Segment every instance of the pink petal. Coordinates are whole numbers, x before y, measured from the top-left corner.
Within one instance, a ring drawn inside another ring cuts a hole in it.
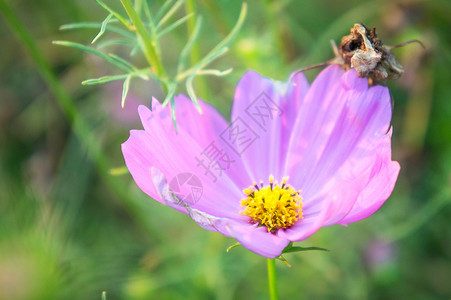
[[[193,137],[194,140],[199,141],[210,142],[212,139],[217,137],[223,130],[229,126],[228,121],[211,105],[199,99],[198,100],[199,105],[202,110],[201,114],[197,111],[193,103],[190,98],[183,94],[175,96],[175,100],[177,119],[177,124]],[[206,146],[205,144],[200,146]]]
[[[328,194],[336,199],[328,209],[328,216],[325,217],[323,226],[331,225],[339,221],[349,213],[357,200],[358,196],[368,183],[368,177],[363,176],[366,170],[371,169],[377,156],[379,146],[385,138],[385,133],[388,129],[391,116],[391,108],[390,97],[387,89],[379,86],[368,88],[366,79],[358,78],[355,71],[351,70],[341,76],[342,72],[336,67],[329,67],[318,76],[308,93],[305,102],[316,101],[315,105],[306,105],[301,108],[293,134],[287,161],[292,179],[292,183],[303,191],[304,205],[304,211],[325,206],[319,202],[326,200],[321,194]]]
[[[283,230],[279,230],[278,235],[291,241],[301,241],[306,239],[315,233],[322,227],[330,225],[328,223],[342,219],[352,208],[360,191],[353,188],[355,184],[354,182],[344,181],[331,181],[328,187],[328,191],[316,197],[322,197],[320,198],[314,199],[313,204],[303,208],[303,218],[287,229]]]
[[[231,223],[227,225],[230,235],[234,237],[240,244],[249,250],[259,255],[272,259],[276,257],[281,255],[283,249],[289,244],[289,240],[280,237],[274,234],[268,233],[266,227],[260,227],[252,226],[248,224]]]
[[[200,167],[197,158],[203,150],[198,144],[206,143],[202,140],[196,141],[180,127],[178,133],[175,133],[170,116],[169,107],[163,108],[157,103],[153,112],[141,105],[139,109],[141,118],[146,130],[132,130],[129,139],[122,145],[122,149],[126,164],[135,181],[143,191],[160,202],[165,203],[157,194],[153,185],[151,170],[152,166],[159,169],[164,175],[168,182],[180,174],[186,172],[191,173],[198,177],[202,183],[203,193],[197,203],[189,203],[193,208],[216,217],[243,219],[238,213],[241,209],[240,204],[242,193],[225,172],[221,174],[221,179],[213,182],[211,176]],[[185,212],[182,206],[179,211]]]
[[[377,160],[380,163],[375,163],[369,172],[368,178],[370,177],[365,187],[361,192],[354,206],[347,216],[338,223],[344,224],[359,221],[369,216],[378,210],[391,194],[400,170],[399,162],[391,161],[390,140],[391,133],[386,136],[385,145],[381,145],[379,157]]]
[[[339,66],[331,66],[322,71],[313,82],[297,114],[297,118],[292,131],[287,154],[286,165],[291,174],[296,173],[298,182],[305,176],[307,171],[305,167],[301,169],[300,166],[309,162],[313,162],[318,152],[314,151],[326,142],[334,125],[343,104],[342,101],[337,101],[338,92],[340,88],[340,77],[344,72]]]
[[[219,113],[214,107],[198,98],[199,105],[202,110],[202,115],[197,112],[191,100],[186,96],[182,94],[175,97],[177,120],[178,127],[182,128],[190,136],[204,149],[214,146],[219,148],[234,163],[230,163],[230,167],[224,170],[237,186],[241,187],[249,185],[251,181],[240,158],[227,144],[224,138],[224,132],[228,130],[230,125]]]
[[[267,180],[271,174],[280,180],[284,175],[284,167],[285,153],[297,110],[308,88],[308,84],[303,74],[298,74],[293,81],[287,84],[264,78],[254,71],[250,71],[245,74],[237,85],[232,112],[232,126],[237,125],[236,132],[247,132],[242,140],[238,140],[236,150],[241,156],[248,172],[253,181]]]

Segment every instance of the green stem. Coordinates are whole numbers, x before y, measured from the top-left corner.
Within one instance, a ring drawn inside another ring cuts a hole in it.
[[[142,44],[144,54],[147,60],[157,77],[164,80],[165,75],[165,71],[160,59],[157,54],[156,50],[150,38],[149,34],[136,11],[133,6],[130,0],[120,0],[132,22],[135,27],[137,33]]]
[[[272,300],[277,300],[279,299],[278,295],[277,282],[276,270],[275,265],[275,259],[267,259],[268,275],[268,282],[270,298]]]

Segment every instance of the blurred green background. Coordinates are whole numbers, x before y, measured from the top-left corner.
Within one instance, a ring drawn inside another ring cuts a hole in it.
[[[150,104],[150,96],[154,95],[161,99],[163,94],[157,82],[133,80],[125,109],[121,109],[121,84],[113,83],[97,86],[81,86],[80,81],[117,72],[96,57],[71,48],[52,45],[52,40],[65,39],[88,45],[99,30],[87,29],[59,31],[59,25],[75,22],[101,22],[108,14],[93,1],[49,1],[0,0],[0,34],[1,38],[0,79],[0,299],[100,299],[102,291],[107,291],[107,299],[267,299],[266,260],[242,248],[235,248],[228,254],[224,250],[235,241],[201,229],[187,217],[152,200],[139,190],[128,173],[114,176],[115,170],[124,166],[119,144],[127,140],[130,128],[141,128],[135,110],[137,102]],[[363,22],[369,27],[376,27],[380,38],[391,46],[412,39],[420,39],[427,49],[414,44],[393,51],[405,68],[403,78],[388,83],[394,101],[393,126],[393,158],[403,166],[393,195],[374,216],[347,227],[335,226],[323,229],[299,245],[329,248],[331,253],[309,252],[285,255],[293,267],[289,268],[277,261],[280,299],[451,299],[451,0],[358,1],[314,1],[250,1],[247,19],[241,32],[233,42],[229,53],[213,64],[220,69],[235,68],[227,77],[205,79],[201,96],[213,104],[228,118],[236,83],[245,70],[251,68],[276,79],[285,80],[293,70],[325,61],[333,56],[329,40],[334,39],[338,44],[354,23]],[[205,54],[229,32],[238,17],[241,4],[237,1],[196,0],[196,12],[205,17],[199,45],[200,55]],[[170,70],[187,39],[186,26],[181,27],[163,38],[161,46],[165,65]],[[106,47],[104,51],[116,53],[144,68],[146,62],[138,55],[132,57],[121,47]],[[110,5],[125,14],[119,1],[105,1]],[[151,1],[151,9],[157,9],[165,1]],[[176,15],[179,19],[185,14],[183,5]],[[311,80],[319,70],[306,72]]]

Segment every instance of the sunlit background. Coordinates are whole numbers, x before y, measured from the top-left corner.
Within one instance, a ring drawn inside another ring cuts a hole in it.
[[[119,73],[97,57],[75,49],[51,44],[53,40],[68,40],[88,45],[99,29],[59,30],[60,25],[76,22],[101,22],[108,14],[94,1],[24,1],[0,0],[0,276],[0,299],[100,299],[103,290],[109,299],[267,299],[265,259],[239,247],[224,251],[236,241],[200,228],[188,217],[154,201],[139,190],[124,167],[120,146],[128,137],[130,128],[140,128],[136,108],[138,103],[150,104],[151,94],[162,100],[164,95],[158,82],[132,79],[125,109],[121,108],[122,81],[93,86],[81,86],[82,80]],[[246,69],[255,69],[264,75],[285,81],[293,70],[325,61],[333,57],[330,40],[340,41],[354,23],[363,22],[369,27],[376,27],[380,38],[387,44],[392,45],[414,39],[421,40],[426,49],[414,43],[393,51],[406,70],[400,80],[388,82],[394,103],[393,124],[393,159],[401,163],[401,172],[393,194],[383,207],[371,217],[348,227],[335,226],[323,229],[299,245],[325,247],[332,252],[305,252],[285,255],[292,269],[277,261],[280,299],[451,299],[451,2],[447,0],[354,1],[321,1],[249,1],[247,20],[226,54],[212,65],[220,69],[235,68],[229,76],[197,79],[195,85],[198,95],[212,103],[228,118],[236,83]],[[241,5],[238,1],[196,0],[196,16],[204,16],[199,42],[199,51],[202,56],[227,35],[237,20]],[[162,39],[161,46],[164,63],[171,72],[187,39],[187,26],[181,26]],[[131,57],[129,48],[105,45],[102,51],[115,53],[145,68],[146,62],[139,53]],[[119,0],[105,2],[126,15]],[[151,10],[157,11],[164,1],[151,1]],[[174,16],[174,21],[186,15],[185,5]],[[318,70],[305,73],[312,80]]]

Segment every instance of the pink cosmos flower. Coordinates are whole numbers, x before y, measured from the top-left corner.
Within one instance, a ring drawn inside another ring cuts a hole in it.
[[[391,160],[391,101],[388,88],[380,86],[368,87],[367,80],[358,77],[355,70],[345,71],[337,66],[330,66],[320,73],[310,87],[302,72],[296,74],[291,81],[284,83],[265,78],[252,71],[247,72],[240,81],[236,89],[230,124],[211,106],[201,101],[202,115],[195,111],[190,100],[184,95],[176,96],[176,112],[178,132],[174,130],[169,106],[164,108],[155,100],[152,111],[143,105],[138,108],[144,130],[131,130],[129,139],[121,145],[125,162],[136,184],[147,194],[158,201],[188,215],[202,227],[234,238],[249,250],[269,258],[277,257],[290,242],[305,240],[322,227],[359,221],[369,216],[379,209],[392,192],[400,169],[399,163]]]

